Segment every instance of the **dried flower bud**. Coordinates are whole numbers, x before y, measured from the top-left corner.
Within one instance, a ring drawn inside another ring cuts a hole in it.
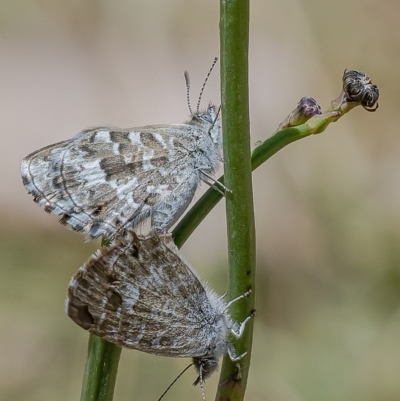
[[[298,113],[303,115],[304,116],[308,119],[314,116],[315,115],[320,114],[322,113],[321,108],[315,99],[311,97],[303,97],[300,101],[298,105]]]
[[[289,115],[280,125],[278,130],[286,129],[285,128],[297,126],[303,124],[316,114],[321,114],[321,109],[319,105],[316,100],[310,97],[303,97],[299,102],[296,108]]]
[[[377,86],[372,83],[370,78],[365,74],[361,72],[354,70],[349,70],[345,69],[343,77],[343,89],[349,102],[353,102],[360,103],[365,110],[373,112],[377,110],[378,106],[379,90]]]

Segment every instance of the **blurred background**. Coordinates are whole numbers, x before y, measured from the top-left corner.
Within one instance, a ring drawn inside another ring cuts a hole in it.
[[[391,401],[400,399],[400,143],[398,130],[400,98],[398,25],[400,2],[363,0],[326,2],[311,0],[285,2],[255,0],[251,2],[250,81],[252,144],[267,138],[305,95],[315,97],[324,110],[339,93],[344,68],[363,70],[381,90],[380,109],[372,114],[359,107],[331,126],[322,134],[299,141],[282,150],[253,174],[258,246],[257,297],[254,350],[246,399],[277,401]],[[0,111],[2,143],[0,147],[1,212],[0,255],[0,399],[10,401],[79,400],[88,335],[64,314],[64,295],[70,278],[100,244],[96,241],[84,244],[83,237],[66,229],[34,203],[20,182],[19,160],[40,147],[72,137],[86,127],[107,124],[123,127],[186,121],[188,113],[183,71],[190,71],[194,105],[213,58],[219,54],[219,2],[207,0],[129,0],[71,0],[1,0],[0,5]],[[159,357],[123,350],[115,393],[115,400],[155,400],[190,361]],[[226,292],[227,262],[224,202],[220,203],[183,247],[183,253],[200,274],[220,293]],[[176,383],[164,400],[187,399],[201,400],[200,389],[191,387],[196,375],[192,369]],[[215,68],[203,96],[204,108],[209,100],[219,104],[219,68]],[[218,379],[217,375],[206,383],[207,399],[212,400]]]

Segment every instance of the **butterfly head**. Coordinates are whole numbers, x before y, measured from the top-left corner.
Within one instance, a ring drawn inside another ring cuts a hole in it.
[[[192,358],[193,363],[199,375],[193,384],[194,385],[198,385],[196,384],[202,383],[214,373],[218,368],[218,359],[214,353],[211,353],[201,357],[196,357]]]
[[[215,145],[220,146],[222,142],[221,139],[221,122],[219,117],[220,111],[220,107],[218,108],[210,102],[206,110],[204,111],[198,111],[192,116],[192,120],[199,124],[203,127],[204,131],[206,131]]]

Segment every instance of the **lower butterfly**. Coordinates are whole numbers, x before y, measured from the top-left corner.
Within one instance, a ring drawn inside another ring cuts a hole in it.
[[[66,312],[75,323],[92,333],[112,343],[128,348],[134,349],[161,356],[176,357],[191,357],[199,375],[195,383],[200,383],[204,399],[203,381],[217,369],[220,357],[227,353],[232,361],[240,360],[244,355],[238,355],[228,337],[231,332],[235,338],[240,338],[251,315],[240,324],[232,321],[227,310],[231,304],[249,295],[250,291],[226,304],[220,296],[210,289],[182,259],[170,236],[159,236],[154,233],[146,237],[139,237],[133,232],[129,232],[126,237],[120,237],[112,242],[110,246],[101,248],[83,265],[72,279],[69,286],[66,301]]]

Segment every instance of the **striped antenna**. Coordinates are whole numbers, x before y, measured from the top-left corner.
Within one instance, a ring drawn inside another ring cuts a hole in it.
[[[199,113],[199,109],[201,101],[201,100],[205,86],[212,71],[215,65],[218,60],[218,57],[215,57],[212,65],[209,71],[203,84],[202,88],[200,92],[199,99],[198,98],[196,113]]]
[[[200,381],[200,385],[202,397],[202,401],[206,401],[204,388],[202,371],[203,367],[204,366],[200,365],[199,374]],[[214,64],[212,65],[215,65],[215,61]]]
[[[187,99],[189,111],[191,115],[193,114],[192,111],[190,101],[190,82],[189,75],[187,71],[185,71],[184,74],[186,84],[187,92]]]

